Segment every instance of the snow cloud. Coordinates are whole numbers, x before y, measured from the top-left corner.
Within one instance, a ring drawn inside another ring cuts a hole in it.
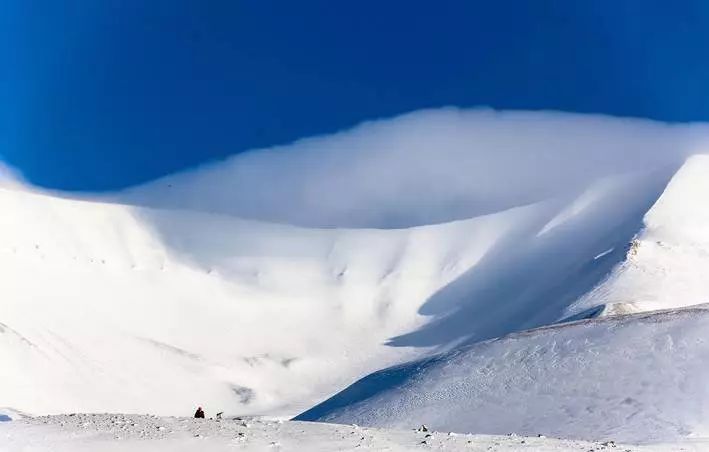
[[[551,112],[500,112],[484,109],[468,110],[445,108],[415,112],[391,119],[367,122],[350,130],[331,135],[300,140],[290,145],[252,151],[131,189],[122,194],[123,200],[152,206],[182,208],[233,215],[248,218],[317,227],[364,227],[393,228],[463,219],[556,197],[577,194],[598,179],[623,173],[667,169],[672,172],[690,155],[709,149],[709,128],[705,125],[674,125],[645,120]]]
[[[7,188],[22,187],[27,185],[27,184],[22,176],[19,171],[5,164],[0,160],[0,188]]]

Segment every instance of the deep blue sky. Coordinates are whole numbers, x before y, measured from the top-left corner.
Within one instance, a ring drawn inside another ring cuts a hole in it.
[[[528,109],[552,109],[647,117],[671,121],[709,120],[709,1],[634,0],[357,1],[115,0],[6,0],[0,3],[0,156],[40,186],[76,190],[99,190],[119,188],[247,149],[285,143],[301,137],[337,131],[367,119],[390,116],[416,109],[449,105]]]

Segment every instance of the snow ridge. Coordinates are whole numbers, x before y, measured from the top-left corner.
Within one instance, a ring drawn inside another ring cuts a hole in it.
[[[627,257],[602,284],[570,306],[567,314],[573,314],[602,305],[617,306],[609,312],[623,311],[632,312],[682,307],[709,302],[709,280],[703,270],[709,266],[709,206],[706,201],[709,197],[709,155],[697,155],[689,159],[675,175],[657,201],[644,217],[642,229],[631,243]]]
[[[12,363],[0,372],[0,401],[25,413],[114,412],[183,415],[201,404],[230,414],[288,416],[303,412],[366,375],[381,370],[308,414],[307,418],[407,428],[423,422],[459,432],[544,432],[556,435],[659,440],[701,433],[706,403],[703,390],[705,351],[700,332],[705,322],[705,308],[655,316],[628,316],[513,334],[566,320],[707,303],[709,291],[703,271],[708,253],[709,156],[686,157],[704,149],[705,126],[669,126],[652,122],[546,113],[502,113],[448,109],[367,124],[349,132],[241,155],[231,160],[109,196],[79,198],[38,192],[22,185],[0,189],[0,363]]]

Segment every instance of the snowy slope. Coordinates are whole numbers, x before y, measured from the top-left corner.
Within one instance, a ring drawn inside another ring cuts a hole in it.
[[[709,306],[583,321],[529,331],[474,345],[445,354],[378,372],[365,378],[331,399],[303,414],[298,419],[398,428],[423,422],[434,429],[495,434],[514,432],[522,434],[542,433],[550,436],[644,442],[682,438],[688,435],[706,436],[709,407],[709,342],[705,339],[709,325]]]
[[[609,283],[644,250],[627,247],[635,236],[665,229],[677,212],[656,216],[657,209],[680,209],[689,193],[702,197],[691,180],[678,196],[671,195],[687,179],[702,180],[703,160],[694,158],[667,184],[688,155],[704,148],[704,126],[675,127],[649,122],[555,114],[444,111],[420,113],[368,125],[330,137],[306,140],[290,147],[250,152],[223,163],[174,176],[123,193],[79,199],[68,195],[46,194],[14,182],[0,192],[0,363],[0,400],[4,406],[35,414],[71,412],[117,412],[183,415],[198,405],[237,414],[294,415],[309,408],[371,372],[469,344],[544,325],[627,297]],[[700,267],[690,268],[696,296],[674,299],[672,307],[699,302],[704,291]],[[696,233],[670,233],[682,247],[694,250]],[[703,229],[703,218],[695,216],[697,232]]]
[[[510,336],[374,373],[299,417],[301,419],[363,424],[381,427],[399,427],[422,421],[437,428],[466,432],[503,433],[509,430],[529,434],[536,431],[565,437],[614,438],[629,441],[669,439],[690,435],[706,435],[709,398],[706,388],[709,352],[705,338],[709,312],[705,304],[709,299],[707,278],[709,233],[709,156],[693,156],[674,176],[663,193],[643,217],[643,225],[630,245],[619,250],[626,254],[598,284],[565,309],[563,317],[610,316],[603,320],[564,324]],[[628,313],[670,308],[684,309],[632,316]],[[594,258],[602,260],[620,251],[612,247]]]
[[[645,446],[536,437],[469,435],[455,435],[444,432],[421,432],[412,430],[387,430],[340,425],[294,422],[277,422],[255,419],[198,420],[186,418],[162,418],[153,416],[102,414],[77,414],[73,415],[47,416],[0,423],[0,449],[4,452],[70,452],[185,452],[197,450],[216,452],[239,450],[252,451],[299,451],[318,452],[372,450],[397,452],[401,451],[424,450],[513,452],[520,451],[538,452],[631,450],[635,452],[701,451],[706,449],[707,442],[703,441]]]
[[[606,304],[611,312],[635,312],[654,309],[665,309],[709,302],[709,278],[706,270],[709,266],[709,179],[709,155],[698,155],[689,159],[673,178],[662,195],[644,218],[644,226],[633,242],[627,259],[600,285],[569,308],[568,313],[574,314]]]
[[[15,191],[0,191],[0,210],[13,213],[0,220],[0,260],[2,304],[0,308],[0,354],[2,362],[13,364],[0,374],[0,393],[4,404],[32,412],[59,412],[69,410],[108,410],[182,413],[200,403],[234,410],[259,412],[291,403],[305,404],[337,389],[338,381],[374,369],[410,352],[381,345],[385,340],[418,324],[416,308],[427,296],[477,262],[496,242],[535,215],[535,209],[513,211],[494,217],[400,231],[354,230],[306,230],[288,226],[269,225],[210,215],[140,209],[127,206],[84,202]]]
[[[311,229],[262,223],[198,212],[161,210],[60,198],[14,190],[0,190],[0,211],[13,213],[0,219],[0,270],[4,276],[0,283],[0,359],[13,365],[0,375],[0,394],[5,405],[37,414],[76,411],[109,411],[181,414],[199,403],[238,413],[296,414],[369,372],[463,342],[475,341],[558,320],[566,306],[596,284],[623,254],[593,258],[608,247],[623,248],[636,229],[639,219],[659,191],[656,173],[627,175],[597,182],[577,199],[561,198],[462,221],[396,230],[352,229]],[[623,193],[624,206],[611,201]]]

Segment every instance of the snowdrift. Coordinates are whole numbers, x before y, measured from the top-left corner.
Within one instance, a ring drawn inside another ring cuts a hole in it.
[[[380,371],[365,378],[331,399],[301,415],[297,419],[405,428],[423,423],[434,429],[460,432],[542,434],[560,437],[619,440],[629,442],[665,441],[691,435],[706,435],[709,392],[706,382],[709,377],[709,345],[705,338],[709,325],[709,306],[694,308],[583,321],[529,331],[477,344],[435,357]]]
[[[87,197],[40,193],[17,182],[0,190],[0,398],[3,405],[28,413],[115,412],[185,415],[197,404],[228,413],[288,416],[300,413],[371,372],[526,329],[539,327],[612,303],[675,307],[705,301],[700,267],[674,267],[689,254],[700,254],[703,202],[692,209],[684,200],[704,196],[696,184],[708,170],[705,158],[694,158],[677,173],[688,155],[702,151],[706,135],[704,126],[670,126],[650,122],[546,113],[499,113],[448,109],[377,122],[329,137],[305,140],[288,147],[253,152],[117,194]],[[654,299],[639,295],[643,280],[626,268],[640,264],[639,276],[654,268],[681,268],[692,273],[692,297],[673,297],[670,289]],[[684,251],[645,261],[658,241]],[[412,370],[396,384],[409,385],[419,377]],[[395,387],[390,380],[376,390],[392,396]],[[671,222],[681,211],[694,220]]]

